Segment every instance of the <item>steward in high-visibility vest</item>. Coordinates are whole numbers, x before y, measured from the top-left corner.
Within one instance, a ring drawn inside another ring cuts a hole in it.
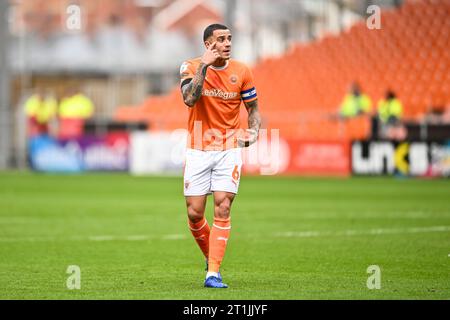
[[[360,92],[360,87],[356,84],[352,84],[351,92],[345,96],[341,105],[340,112],[341,117],[348,118],[354,117],[363,114],[371,112],[372,102],[370,98],[366,95]]]
[[[383,124],[394,124],[400,121],[402,117],[403,111],[403,107],[401,102],[395,95],[392,91],[388,91],[385,99],[380,100],[378,103],[378,114],[379,118]]]
[[[85,120],[92,117],[94,110],[94,106],[92,101],[88,97],[81,93],[76,93],[76,94],[68,96],[62,99],[60,103],[59,110],[60,125],[59,138],[63,139],[67,139],[78,138],[82,136],[84,132],[84,126]]]
[[[55,98],[51,96],[46,96],[44,99],[40,94],[36,93],[29,97],[26,101],[24,106],[26,115],[28,120],[28,136],[34,136],[42,134],[49,134],[49,124],[51,120],[55,117],[57,109],[57,102]]]
[[[93,114],[94,109],[92,101],[87,97],[81,93],[79,93],[69,97],[63,98],[60,104],[59,113],[60,118],[71,118],[86,119],[90,118]]]

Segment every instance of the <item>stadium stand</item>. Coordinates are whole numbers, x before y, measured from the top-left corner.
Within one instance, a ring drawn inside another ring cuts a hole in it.
[[[387,89],[394,90],[404,106],[404,116],[406,120],[416,121],[420,119],[432,108],[443,108],[450,104],[450,19],[450,1],[415,0],[405,2],[400,8],[381,11],[381,29],[369,30],[363,20],[337,36],[326,36],[314,43],[294,45],[284,56],[264,59],[254,66],[253,71],[258,91],[265,129],[279,128],[282,136],[316,140],[361,139],[369,137],[371,128],[370,117],[359,117],[345,121],[334,119],[329,116],[336,113],[350,83],[357,80],[363,89],[371,98],[375,106]],[[141,106],[125,106],[117,109],[115,119],[121,121],[148,121],[150,129],[161,130],[169,130],[185,127],[187,112],[182,100],[180,91],[177,86],[167,96],[149,97]],[[242,116],[245,116],[245,108],[242,108]]]

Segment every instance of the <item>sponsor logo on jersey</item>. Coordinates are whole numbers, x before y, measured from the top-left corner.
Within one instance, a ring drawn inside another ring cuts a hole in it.
[[[225,92],[220,89],[215,89],[207,90],[209,89],[204,89],[203,92],[203,96],[208,96],[221,98],[225,100],[233,99],[237,97],[237,92]]]

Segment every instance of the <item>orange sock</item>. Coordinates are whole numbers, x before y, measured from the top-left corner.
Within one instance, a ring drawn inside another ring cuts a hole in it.
[[[219,272],[220,265],[223,259],[225,252],[226,247],[230,232],[231,226],[230,218],[226,219],[214,218],[214,221],[210,236],[210,247],[208,265],[208,272]]]
[[[205,218],[203,216],[203,219],[196,223],[192,223],[189,219],[189,226],[190,230],[196,241],[203,253],[206,258],[208,258],[209,250],[209,242],[210,228]]]

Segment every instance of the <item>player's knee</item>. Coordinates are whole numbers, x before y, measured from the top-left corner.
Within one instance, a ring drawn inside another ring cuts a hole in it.
[[[189,220],[194,223],[198,222],[202,219],[204,215],[204,211],[198,209],[192,206],[189,206],[187,211]]]
[[[225,199],[218,204],[216,212],[218,216],[218,218],[225,219],[229,218],[230,215],[231,203],[229,200],[230,199]]]

